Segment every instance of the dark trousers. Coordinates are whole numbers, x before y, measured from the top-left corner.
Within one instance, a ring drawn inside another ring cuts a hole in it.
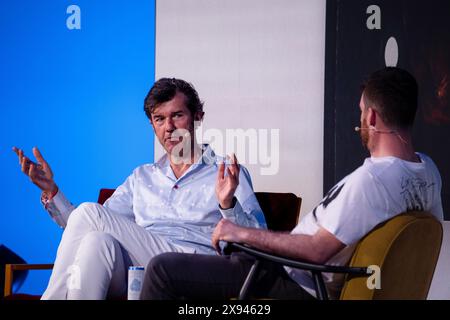
[[[236,298],[245,279],[254,261],[252,257],[244,253],[233,253],[227,256],[219,256],[179,253],[163,253],[153,258],[148,264],[141,294],[141,299],[161,300],[178,299],[197,299],[220,300]],[[251,288],[250,295],[254,298],[295,299],[315,299],[300,286],[292,280],[282,266],[269,262],[262,262],[261,268],[256,280]]]

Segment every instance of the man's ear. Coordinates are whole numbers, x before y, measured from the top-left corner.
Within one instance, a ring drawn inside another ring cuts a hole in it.
[[[371,109],[369,106],[367,115],[369,127],[370,126],[376,127],[377,120],[378,116],[377,112],[372,107]]]
[[[194,121],[200,122],[202,121],[204,116],[204,112],[198,111],[194,114]]]
[[[197,111],[194,115],[194,130],[198,130],[196,129],[200,126],[204,116],[204,112]]]

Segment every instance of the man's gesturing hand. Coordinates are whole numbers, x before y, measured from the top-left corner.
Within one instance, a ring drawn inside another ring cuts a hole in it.
[[[230,159],[230,165],[226,168],[227,174],[225,177],[225,164],[220,162],[218,173],[215,190],[216,192],[216,196],[218,200],[220,205],[223,209],[227,209],[231,207],[235,191],[239,183],[239,175],[240,169],[237,160],[236,156],[234,154]]]
[[[19,159],[19,163],[21,166],[22,172],[28,176],[32,182],[36,185],[43,191],[51,195],[55,193],[57,189],[57,187],[53,179],[53,174],[51,169],[47,162],[44,159],[37,147],[33,147],[33,153],[38,163],[33,162],[29,158],[25,156],[23,150],[13,147],[13,150],[17,155]]]

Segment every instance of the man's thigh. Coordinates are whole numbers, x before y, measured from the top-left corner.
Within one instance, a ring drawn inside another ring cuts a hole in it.
[[[132,263],[136,265],[146,265],[152,257],[165,252],[179,251],[179,249],[168,242],[166,238],[153,233],[140,226],[133,220],[119,214],[115,213],[100,205],[88,206],[84,209],[87,211],[86,218],[92,220],[90,223],[95,226],[96,230],[109,234],[118,241],[129,257]]]
[[[151,260],[147,268],[143,289],[143,299],[226,299],[237,296],[254,260],[249,256],[242,254],[233,254],[229,256],[214,256],[197,254],[177,253],[166,253],[157,256]]]
[[[293,300],[310,300],[315,299],[289,276],[282,265],[268,261],[261,264],[260,270],[253,284],[250,289],[250,296],[254,298],[282,299]]]
[[[168,253],[157,256],[151,260],[147,268],[143,288],[143,299],[229,299],[237,296],[254,262],[254,258],[244,253],[236,253],[226,256],[214,256],[191,254]],[[314,298],[290,278],[283,266],[265,261],[260,264],[260,270],[250,288],[250,297],[257,298],[292,299],[308,300]]]

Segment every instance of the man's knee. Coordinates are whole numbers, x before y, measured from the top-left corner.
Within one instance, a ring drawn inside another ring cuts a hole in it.
[[[100,231],[92,231],[88,233],[82,238],[83,245],[87,245],[91,247],[96,247],[98,248],[103,246],[110,247],[111,247],[117,244],[117,240],[114,237],[107,233]]]
[[[98,203],[86,202],[79,205],[70,215],[68,221],[68,225],[88,224],[92,225],[97,220],[101,219],[104,207]]]
[[[148,264],[146,270],[147,270],[147,274],[151,274],[155,272],[152,271],[157,271],[157,272],[162,269],[171,268],[171,267],[174,263],[173,262],[178,259],[178,253],[168,252],[167,253],[163,253],[156,256],[151,259]]]
[[[91,231],[84,236],[81,241],[80,246],[81,251],[82,249],[84,257],[96,257],[96,259],[104,257],[107,257],[106,261],[110,262],[114,262],[118,258],[122,257],[122,250],[119,242],[114,237],[107,233],[100,231]]]
[[[157,278],[161,280],[166,278],[178,270],[182,267],[186,257],[186,254],[181,253],[167,252],[168,253],[163,253],[156,256],[151,259],[148,264],[146,268],[146,278],[153,279]]]
[[[148,264],[147,264],[143,286],[141,294],[141,299],[147,300],[160,299],[174,299],[176,289],[174,289],[171,276],[178,275],[183,267],[183,262],[186,257],[186,254],[169,252],[160,254],[152,258]]]

